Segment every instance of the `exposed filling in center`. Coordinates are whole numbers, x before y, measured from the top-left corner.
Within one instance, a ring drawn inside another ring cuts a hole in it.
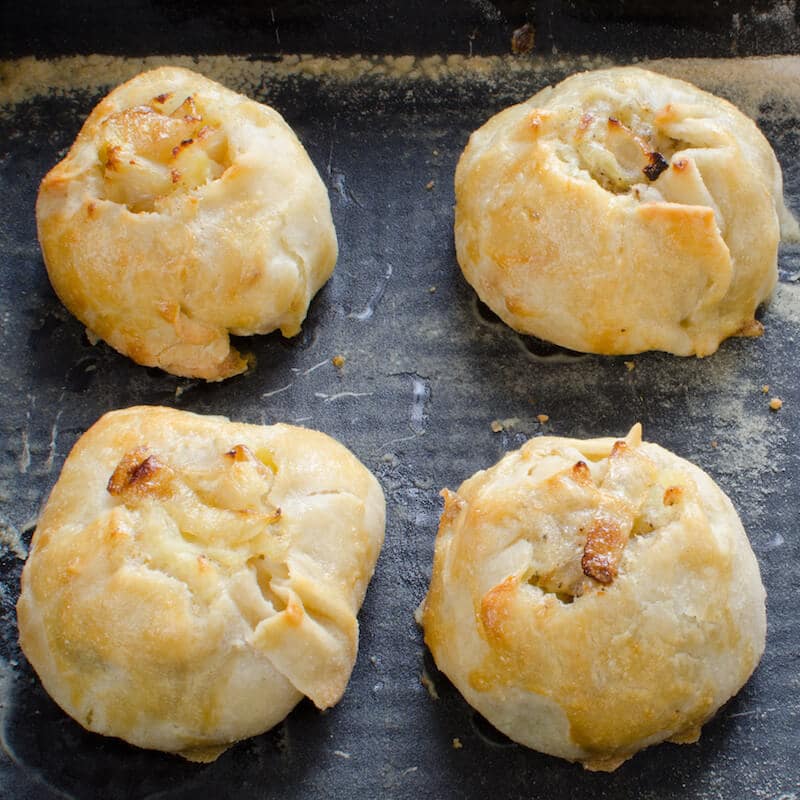
[[[686,145],[667,136],[659,135],[654,125],[641,118],[635,116],[623,122],[622,116],[594,114],[587,112],[582,116],[574,137],[574,142],[580,167],[588,172],[592,179],[609,192],[616,194],[625,194],[635,186],[656,181],[663,171],[667,169],[674,154]]]
[[[527,577],[529,583],[567,603],[589,591],[611,585],[621,573],[624,553],[631,537],[650,533],[666,525],[679,514],[684,492],[677,475],[662,474],[653,462],[632,443],[617,441],[606,462],[594,475],[584,460],[547,478],[547,500],[539,508],[546,515],[531,528],[526,537],[533,545],[532,558]]]
[[[143,446],[124,454],[108,481],[107,492],[137,516],[140,539],[152,543],[143,547],[141,557],[148,566],[184,581],[194,594],[203,597],[206,587],[204,576],[212,572],[230,573],[245,570],[252,574],[252,584],[276,614],[287,606],[272,584],[287,577],[285,543],[281,528],[282,511],[270,501],[269,496],[278,467],[267,450],[253,452],[246,445],[238,444],[221,454],[218,462],[189,469],[175,468]],[[264,607],[254,602],[248,592],[235,592],[231,593],[243,616],[254,628],[264,616]],[[155,539],[145,532],[150,524],[156,524],[160,533]],[[199,569],[185,569],[186,560],[196,559]],[[158,543],[160,537],[172,541],[170,549]]]
[[[98,154],[102,171],[106,198],[126,206],[135,213],[159,211],[159,202],[180,190],[190,191],[220,177],[230,164],[228,140],[217,121],[193,95],[181,100],[172,94],[163,94],[152,99],[149,104],[128,108],[111,115],[101,122],[101,144]]]

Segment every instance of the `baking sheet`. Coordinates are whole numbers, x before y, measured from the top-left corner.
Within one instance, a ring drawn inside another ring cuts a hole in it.
[[[764,338],[726,341],[715,356],[700,360],[653,353],[618,359],[579,355],[515,334],[479,304],[457,268],[452,241],[453,170],[469,134],[493,112],[574,71],[606,62],[584,58],[289,58],[220,58],[176,59],[278,108],[295,128],[329,187],[341,253],[334,276],[313,302],[302,334],[288,341],[275,334],[237,342],[258,359],[255,371],[219,384],[203,384],[137,366],[103,344],[90,345],[80,324],[63,309],[49,286],[36,242],[33,207],[39,179],[66,151],[84,118],[106,87],[156,62],[113,58],[5,62],[0,68],[0,191],[4,212],[0,235],[0,432],[3,450],[0,462],[0,603],[0,796],[107,798],[269,797],[528,798],[797,798],[800,785],[800,620],[798,616],[798,429],[800,401],[795,352],[800,325],[800,247],[782,246],[779,287],[763,315]],[[262,736],[238,744],[210,765],[196,765],[85,732],[50,701],[17,648],[15,611],[19,574],[39,509],[76,438],[106,410],[139,403],[160,404],[252,422],[293,421],[340,438],[379,477],[387,496],[387,541],[362,611],[360,656],[342,703],[321,715],[305,700],[281,725]],[[733,499],[750,536],[768,591],[768,651],[750,683],[708,724],[696,746],[660,745],[637,756],[611,775],[597,774],[512,744],[471,711],[427,655],[412,614],[427,588],[442,487],[452,487],[534,435],[619,435],[641,420],[647,437],[704,467]],[[729,62],[657,62],[655,68],[685,77],[733,99],[758,119],[783,164],[790,207],[800,210],[798,153],[800,62],[785,58]],[[767,407],[773,395],[784,401],[777,414]],[[330,363],[334,354],[347,357],[341,371]]]

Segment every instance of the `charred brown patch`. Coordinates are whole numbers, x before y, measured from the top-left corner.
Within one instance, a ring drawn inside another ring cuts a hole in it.
[[[179,182],[181,178],[181,172],[175,169],[171,169],[170,174],[171,180],[173,184]]]
[[[611,451],[610,458],[617,458],[621,457],[627,453],[628,449],[627,443],[623,440],[618,440],[614,442]]]
[[[139,447],[125,454],[110,477],[107,486],[107,490],[111,495],[122,497],[129,496],[162,495],[171,474],[171,470],[157,458],[153,455],[147,455],[147,448]]]
[[[591,473],[585,461],[577,461],[570,470],[570,477],[577,483],[585,485],[591,483],[592,481]]]
[[[255,460],[255,456],[247,446],[242,444],[237,444],[224,454],[226,456],[236,462],[243,462]]]
[[[654,151],[654,152],[649,153],[649,164],[644,167],[642,171],[650,181],[654,181],[667,169],[669,165],[666,159],[659,153]]]
[[[238,464],[248,463],[259,475],[264,481],[271,481],[274,475],[277,471],[277,467],[273,469],[265,464],[262,460],[257,457],[250,448],[243,444],[237,444],[224,454],[225,457]],[[274,521],[280,518],[280,509],[276,509],[275,513]]]
[[[189,95],[183,102],[171,115],[176,118],[181,117],[188,122],[198,122],[202,119],[198,112],[193,96]]]
[[[112,146],[107,149],[105,157],[105,170],[116,171],[121,166],[121,160],[119,155],[121,150],[120,146]]]
[[[677,504],[682,499],[683,493],[683,489],[679,486],[670,486],[665,491],[663,497],[663,504],[666,506],[672,506]]]
[[[672,162],[672,167],[674,171],[681,172],[686,169],[688,165],[688,161],[685,159],[678,159]]]
[[[165,103],[172,97],[172,93],[162,93],[155,97],[153,100],[154,103],[161,104],[163,105]]]
[[[611,520],[599,518],[594,520],[589,528],[581,562],[583,573],[603,584],[609,584],[617,577],[619,563],[627,540],[619,526]]]
[[[172,153],[173,157],[177,157],[183,149],[187,148],[194,143],[194,138],[187,138],[189,139],[182,140],[179,144],[172,148]]]

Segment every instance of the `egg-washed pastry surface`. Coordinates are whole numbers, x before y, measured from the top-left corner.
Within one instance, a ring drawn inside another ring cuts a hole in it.
[[[437,536],[431,586],[420,612],[426,641],[438,665],[472,706],[503,732],[520,744],[600,770],[613,769],[643,747],[668,739],[679,742],[696,741],[702,725],[748,680],[765,647],[765,595],[754,554],[734,508],[719,487],[699,468],[656,445],[643,442],[638,424],[624,440],[535,438],[488,470],[476,473],[454,493],[444,490],[445,506]]]
[[[263,732],[283,719],[304,695],[322,710],[336,703],[344,691],[356,658],[358,637],[357,616],[384,537],[385,503],[376,478],[343,446],[323,433],[283,425],[257,426],[157,407],[137,407],[105,414],[74,446],[41,516],[23,573],[18,612],[21,647],[53,699],[88,730],[122,738],[141,747],[177,752],[193,760],[212,760],[232,742]]]
[[[50,279],[61,300],[94,334],[139,363],[180,375],[218,381],[244,371],[248,362],[230,345],[229,336],[280,331],[288,337],[298,333],[312,297],[333,272],[338,248],[326,189],[298,138],[277,112],[185,68],[163,67],[141,74],[112,91],[90,114],[68,154],[42,181],[36,207],[39,238]]]
[[[512,328],[575,350],[604,354],[629,354],[649,350],[701,356],[712,354],[726,337],[757,335],[763,330],[754,313],[775,287],[780,222],[796,233],[797,227],[783,204],[781,171],[772,149],[756,125],[733,105],[688,83],[632,66],[577,74],[494,116],[472,135],[456,169],[455,240],[459,265],[480,298]]]

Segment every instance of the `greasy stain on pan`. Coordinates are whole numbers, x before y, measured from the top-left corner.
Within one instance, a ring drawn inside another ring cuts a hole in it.
[[[0,236],[1,403],[0,501],[2,625],[0,629],[0,796],[116,798],[265,797],[296,798],[664,798],[796,798],[800,784],[800,691],[800,614],[798,512],[800,400],[796,347],[800,329],[800,248],[784,244],[780,258],[781,283],[761,317],[767,332],[761,339],[728,339],[714,356],[702,360],[650,353],[624,359],[579,355],[516,335],[479,305],[457,269],[452,241],[453,169],[470,132],[495,111],[576,70],[608,63],[602,59],[488,57],[204,58],[134,59],[101,57],[4,62],[0,122],[0,191],[4,210]],[[201,766],[88,733],[50,702],[16,646],[15,606],[20,572],[37,514],[74,440],[103,412],[136,403],[161,404],[253,422],[285,421],[313,427],[338,437],[377,474],[388,496],[387,541],[361,615],[361,651],[343,702],[323,715],[305,702],[269,733],[238,744],[213,763]],[[612,774],[596,774],[512,744],[474,714],[428,657],[412,615],[427,587],[442,486],[452,487],[532,436],[622,434],[639,419],[648,438],[701,465],[730,494],[750,536],[768,591],[769,632],[766,655],[751,681],[705,728],[698,745],[664,744],[641,753]],[[248,375],[209,385],[138,367],[106,346],[90,344],[80,324],[63,309],[48,284],[36,241],[33,206],[39,180],[67,149],[86,114],[109,86],[163,60],[188,65],[282,111],[298,133],[329,187],[342,252],[334,276],[314,301],[302,333],[290,341],[273,334],[238,343],[258,359]],[[728,97],[757,119],[783,163],[789,206],[800,211],[800,59],[783,57],[743,61],[659,61],[650,65]],[[767,404],[773,395],[784,401],[777,414]],[[330,364],[335,354],[347,357],[343,369]]]

